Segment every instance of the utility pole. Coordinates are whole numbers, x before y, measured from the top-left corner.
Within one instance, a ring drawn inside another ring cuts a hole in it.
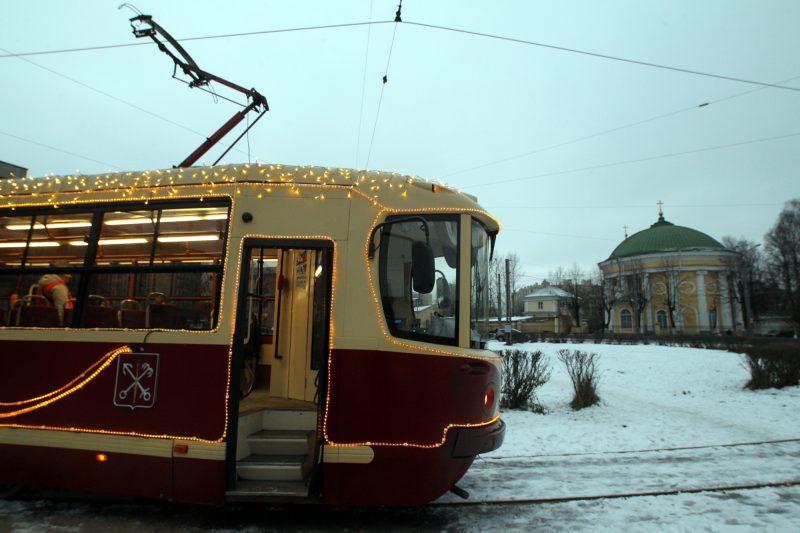
[[[506,283],[506,315],[507,321],[506,344],[509,345],[513,344],[512,339],[511,305],[510,288],[510,259],[506,258],[505,261]]]
[[[497,275],[497,328],[499,328],[501,324],[502,318],[502,303],[501,280],[501,274],[498,268]]]

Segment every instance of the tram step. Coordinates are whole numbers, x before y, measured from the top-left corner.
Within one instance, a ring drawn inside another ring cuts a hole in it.
[[[308,488],[303,481],[272,481],[250,480],[238,480],[236,483],[236,488],[226,492],[227,500],[236,500],[245,501],[249,499],[274,498],[278,499],[287,498],[306,498],[308,495]]]
[[[303,464],[305,457],[302,455],[251,455],[237,462],[237,474],[240,479],[249,480],[274,481],[303,481]]]
[[[315,410],[292,409],[268,409],[262,412],[262,427],[266,429],[279,430],[316,430],[317,414]]]
[[[252,454],[263,455],[302,455],[308,453],[313,432],[304,430],[263,430],[248,436],[249,449]]]

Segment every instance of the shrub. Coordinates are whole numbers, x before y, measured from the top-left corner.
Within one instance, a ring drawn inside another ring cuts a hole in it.
[[[745,361],[750,371],[750,379],[745,387],[752,389],[781,388],[800,384],[800,343],[789,341],[745,347]]]
[[[573,385],[574,395],[570,404],[573,409],[577,410],[597,404],[600,400],[597,391],[598,374],[597,365],[598,357],[597,353],[577,350],[570,352],[570,350],[564,349],[558,351],[558,357],[565,365]]]
[[[503,356],[502,368],[503,376],[501,407],[511,409],[529,409],[539,413],[544,413],[546,409],[538,402],[536,391],[549,380],[551,372],[547,364],[547,360],[541,351],[529,352],[518,350],[502,350],[499,354]]]

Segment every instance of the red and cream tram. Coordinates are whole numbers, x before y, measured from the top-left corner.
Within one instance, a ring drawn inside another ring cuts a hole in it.
[[[235,500],[317,502],[336,505],[413,505],[427,503],[453,488],[478,454],[496,449],[503,441],[504,425],[498,413],[499,359],[486,349],[489,259],[499,224],[468,195],[416,178],[387,173],[259,164],[77,176],[0,179],[0,491],[19,486],[50,487],[213,505]]]

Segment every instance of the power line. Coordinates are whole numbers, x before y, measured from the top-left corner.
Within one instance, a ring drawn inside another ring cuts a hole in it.
[[[429,28],[506,41],[556,50],[610,60],[661,69],[731,81],[800,92],[800,88],[774,84],[741,78],[705,72],[631,59],[593,52],[519,39],[436,25],[407,21],[406,24]]]
[[[707,77],[774,88],[800,92],[800,88],[717,74],[615,56],[515,38],[437,25],[410,21],[404,21],[409,25],[482,37],[557,50],[572,53],[610,60]],[[354,27],[395,22],[391,20],[373,21],[269,30],[191,37],[176,40],[180,42],[261,35],[282,33]],[[0,54],[0,59],[5,58],[91,51],[147,45],[152,43],[138,42],[51,50]]]
[[[92,162],[97,163],[112,169],[121,170],[118,166],[82,155],[49,145],[42,143],[6,132],[0,130],[0,134],[19,140],[46,148]]]
[[[141,112],[190,132],[205,138],[207,136],[200,132],[135,104],[106,92],[60,72],[44,66],[25,57],[17,57],[22,61],[24,61],[38,68],[76,84]],[[220,97],[240,106],[239,102],[223,97]],[[0,46],[0,51],[2,51],[15,55]],[[174,78],[183,83],[188,83],[178,78]],[[236,148],[236,152],[245,153],[241,150]],[[201,87],[202,91],[211,92],[206,89]],[[215,97],[219,96],[213,93]]]
[[[573,144],[648,123],[691,111],[695,111],[716,104],[760,91],[765,90],[767,87],[758,87],[747,91],[673,111],[629,123],[569,140],[539,148],[519,154],[503,158],[457,171],[440,176],[443,178],[465,173],[543,152]],[[776,83],[783,83],[800,79],[800,75],[780,81]]]
[[[388,72],[394,46],[398,23],[402,22],[400,16],[400,12],[402,4],[402,0],[400,0],[400,5],[397,12],[389,51],[384,75],[382,79],[383,83],[382,84],[374,123],[368,151],[365,167],[368,168],[371,157],[375,134],[376,132],[381,110],[383,96],[386,85],[388,81]]]
[[[597,240],[616,242],[618,242],[618,239],[614,239],[599,237],[580,235],[564,234],[547,232],[543,232],[531,230],[508,228],[504,227],[503,230],[505,233],[506,231],[541,235],[560,237],[575,238]]]
[[[259,35],[329,29],[353,27],[376,24],[383,24],[393,22],[385,19],[385,21],[373,21],[365,22],[291,28],[287,29],[268,30],[192,37],[176,39],[179,42],[239,37]],[[16,57],[44,55],[91,51],[129,47],[151,45],[151,42],[133,42],[131,43],[117,44],[75,48],[62,49],[16,53],[11,53],[7,51],[5,55],[0,55],[0,59],[12,57]]]
[[[360,158],[360,154],[361,134],[363,121],[367,74],[370,41],[371,39],[371,26],[367,26],[367,35],[365,47],[364,64],[362,77],[361,100],[357,137],[356,158],[354,168],[358,168],[358,162]],[[371,20],[373,12],[373,0],[370,0],[369,20]]]
[[[176,126],[190,132],[203,136],[203,134],[197,131],[148,110],[137,105],[106,92],[55,70],[51,69],[24,57],[18,57],[19,59],[28,63],[36,67],[81,86],[91,91],[95,92],[139,111]],[[7,49],[0,48],[0,50],[10,53]],[[13,53],[10,57],[15,57]]]
[[[758,143],[769,142],[799,136],[800,132],[789,134],[715,146],[692,150],[682,151],[636,159],[620,161],[616,162],[559,171],[546,173],[530,176],[501,180],[497,180],[473,185],[461,186],[460,189],[470,189],[514,182],[530,180],[540,178],[599,169],[629,164],[699,153],[724,149]]]
[[[508,206],[486,205],[485,208],[490,209],[551,209],[555,210],[568,209],[578,209],[582,210],[593,209],[652,209],[653,205],[646,205],[546,205]],[[731,208],[754,207],[768,207],[783,206],[785,203],[738,203],[736,204],[670,204],[669,208],[700,208],[704,209],[711,208]]]

